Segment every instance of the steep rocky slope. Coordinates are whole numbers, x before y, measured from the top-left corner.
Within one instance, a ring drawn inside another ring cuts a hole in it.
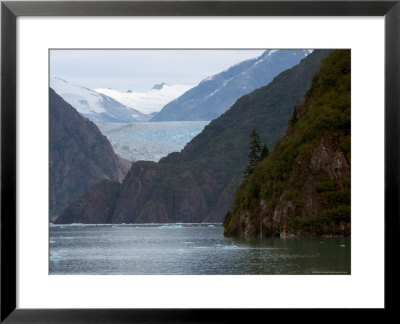
[[[121,181],[130,167],[130,162],[119,158],[114,152],[109,142],[100,132],[97,126],[92,122],[80,115],[71,105],[66,102],[50,88],[49,93],[49,107],[50,145],[49,149],[50,183],[50,219],[54,220],[61,212],[66,207],[74,200],[90,189],[94,184],[104,179],[109,179],[117,181]]]
[[[317,50],[308,56],[298,65],[280,74],[270,84],[239,99],[228,111],[212,122],[179,153],[173,153],[157,162],[135,162],[122,183],[118,197],[110,211],[109,219],[111,223],[133,222],[220,222],[232,204],[235,192],[242,180],[247,160],[247,143],[250,132],[255,127],[261,135],[261,140],[271,148],[284,133],[289,119],[297,102],[301,101],[311,83],[312,76],[319,70],[321,60],[329,54],[331,50]],[[71,222],[71,218],[66,213],[60,222]],[[87,205],[80,212],[84,215]]]
[[[336,50],[323,63],[320,71],[313,79],[312,85],[300,107],[294,113],[289,123],[289,127],[283,139],[279,141],[270,155],[257,165],[252,175],[242,183],[236,194],[233,211],[227,214],[224,221],[225,235],[246,237],[261,236],[281,236],[350,235],[350,167],[351,163],[350,140],[350,121],[351,89],[350,50]]]
[[[74,200],[72,204],[67,208],[55,222],[56,223],[74,223],[105,224],[110,222],[109,215],[110,215],[110,211],[118,195],[121,183],[108,180],[103,180],[93,186],[90,191],[78,199]]]

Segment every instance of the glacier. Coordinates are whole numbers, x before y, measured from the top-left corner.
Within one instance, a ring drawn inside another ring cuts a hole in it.
[[[174,121],[170,122],[158,122],[136,123],[120,123],[98,122],[96,124],[102,133],[107,137],[114,149],[115,153],[124,158],[131,161],[145,160],[158,162],[162,158],[173,152],[180,152],[188,142],[202,131],[209,121]]]

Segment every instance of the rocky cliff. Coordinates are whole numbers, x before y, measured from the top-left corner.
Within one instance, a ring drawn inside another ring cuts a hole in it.
[[[55,222],[56,224],[65,223],[72,223],[105,224],[110,222],[109,216],[110,214],[110,210],[113,206],[118,195],[121,183],[108,180],[103,180],[93,186],[90,191],[82,196],[78,199],[74,200],[70,206],[64,210],[60,217],[59,216]]]
[[[319,72],[313,79],[312,85],[300,107],[295,111],[289,123],[289,127],[284,137],[279,141],[270,155],[257,165],[252,175],[242,183],[236,194],[233,210],[227,214],[224,221],[225,235],[246,237],[263,236],[281,236],[350,235],[350,179],[351,163],[350,140],[350,97],[350,50],[336,50],[323,63]]]
[[[107,139],[101,133],[96,125],[78,113],[71,105],[66,102],[50,88],[49,95],[49,105],[50,145],[49,149],[50,185],[49,191],[50,199],[50,220],[54,220],[73,200],[79,197],[86,192],[94,185],[101,180],[106,179],[117,181],[121,181],[130,167],[130,162],[123,160],[116,155]]]
[[[242,181],[247,161],[247,143],[249,134],[254,127],[259,131],[262,141],[270,147],[283,135],[287,127],[287,123],[297,102],[301,101],[310,85],[312,77],[319,69],[321,60],[329,54],[331,50],[315,50],[296,66],[280,74],[268,85],[241,98],[225,113],[213,121],[179,153],[173,153],[157,162],[135,162],[123,181],[117,198],[110,211],[109,218],[111,223],[179,222],[221,222],[226,212],[232,204],[235,192]],[[65,214],[61,222],[72,222],[72,218]],[[85,215],[85,209],[91,204],[87,202],[80,212]]]

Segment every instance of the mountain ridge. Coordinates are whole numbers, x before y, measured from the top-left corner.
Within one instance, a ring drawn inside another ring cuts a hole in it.
[[[256,58],[247,60],[234,65],[227,69],[217,74],[208,77],[176,99],[165,105],[161,111],[150,120],[155,121],[192,120],[213,120],[230,108],[238,98],[249,93],[257,88],[267,85],[277,75],[281,72],[299,63],[301,59],[305,57],[309,54],[310,50],[266,50],[263,54]]]
[[[130,167],[130,162],[119,158],[114,152],[111,145],[95,124],[80,114],[69,104],[60,97],[54,90],[49,88],[49,117],[50,121],[49,154],[49,191],[50,219],[54,219],[75,199],[83,194],[99,181],[103,179],[111,179],[115,181],[121,181]]]
[[[317,236],[321,235],[338,236],[350,236],[351,175],[351,168],[351,85],[350,50],[336,50],[322,62],[320,71],[316,74],[302,104],[295,110],[289,122],[288,130],[269,155],[256,166],[253,173],[242,183],[236,193],[232,212],[228,212],[224,221],[225,235],[242,237],[267,236]]]
[[[271,83],[242,97],[226,112],[206,126],[202,132],[190,141],[180,153],[175,152],[162,159],[157,163],[143,161],[135,162],[124,179],[109,217],[111,223],[173,222],[222,222],[226,212],[231,206],[235,192],[242,181],[247,159],[247,147],[248,135],[254,127],[259,128],[262,141],[272,148],[277,140],[282,137],[286,129],[288,120],[292,114],[293,108],[303,97],[311,83],[312,76],[319,70],[321,60],[329,54],[332,50],[315,50],[297,65],[279,74]],[[66,212],[58,221],[62,223],[71,220]]]

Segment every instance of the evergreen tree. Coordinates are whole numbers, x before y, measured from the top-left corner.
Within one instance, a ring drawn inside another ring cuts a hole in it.
[[[269,150],[266,144],[264,144],[262,148],[260,158],[260,162],[269,155]]]
[[[298,120],[297,115],[297,111],[299,107],[299,104],[296,104],[293,109],[293,112],[291,118],[289,120],[289,124],[290,126],[294,126],[294,125],[297,121]]]
[[[246,168],[245,175],[246,178],[252,174],[256,165],[259,163],[261,155],[261,151],[260,138],[259,134],[257,133],[255,129],[254,128],[250,135],[250,152],[248,156],[249,158],[249,164]]]

